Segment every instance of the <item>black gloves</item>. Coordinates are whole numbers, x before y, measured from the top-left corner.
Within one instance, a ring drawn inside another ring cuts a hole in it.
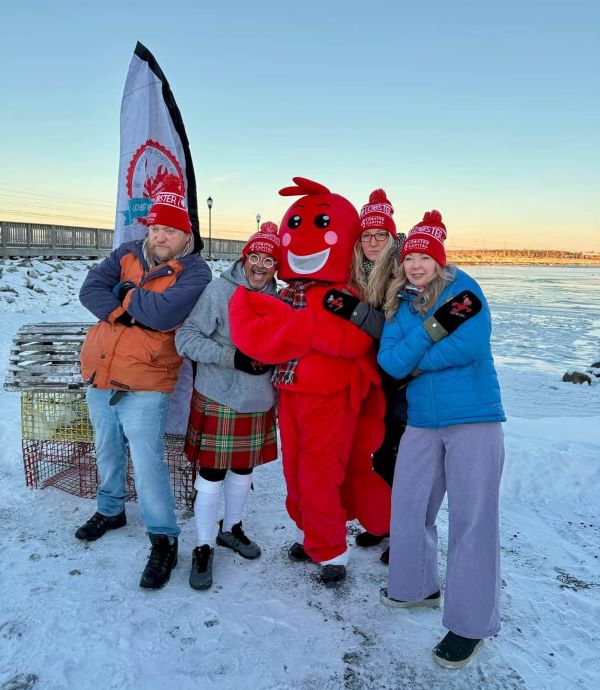
[[[136,286],[133,282],[128,280],[118,282],[112,289],[112,292],[119,302],[122,302],[129,290],[136,288]]]
[[[349,321],[360,300],[352,294],[335,289],[331,289],[326,292],[323,301],[323,306],[332,313]]]
[[[271,369],[271,365],[264,364],[248,356],[238,349],[236,349],[234,356],[234,368],[252,375],[260,375],[266,373]]]
[[[130,328],[133,324],[134,326],[134,321],[127,311],[126,311],[114,320],[116,323],[120,323]]]
[[[122,302],[129,291],[138,287],[132,281],[126,280],[118,283],[112,288],[112,292],[119,302]],[[156,330],[136,320],[126,311],[114,320],[115,322],[120,323],[128,327],[134,326],[134,325],[149,331],[153,331]]]
[[[424,325],[428,333],[435,343],[454,331],[461,325],[481,311],[482,304],[479,298],[471,291],[465,290],[449,300],[437,309],[432,316],[425,320]]]
[[[116,323],[120,323],[128,327],[137,326],[146,330],[152,331],[156,330],[136,320],[126,311],[114,320]]]

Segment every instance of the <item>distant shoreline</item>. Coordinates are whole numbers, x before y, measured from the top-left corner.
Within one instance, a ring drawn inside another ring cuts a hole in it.
[[[448,256],[448,263],[454,263],[458,265],[504,266],[518,266],[563,267],[600,267],[600,260],[590,261],[561,261],[507,260],[503,261],[499,260],[483,260],[471,258]]]
[[[541,266],[591,267],[600,266],[600,254],[593,254],[581,252],[572,252],[549,250],[461,250],[453,251],[447,251],[448,262],[457,264],[476,265]]]

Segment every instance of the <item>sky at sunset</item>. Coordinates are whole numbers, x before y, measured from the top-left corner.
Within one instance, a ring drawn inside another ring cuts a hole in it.
[[[104,227],[113,227],[119,154],[119,113],[125,77],[138,39],[153,53],[169,81],[185,122],[196,173],[202,235],[207,233],[207,196],[213,197],[212,237],[244,239],[256,228],[256,214],[278,222],[290,202],[276,193],[296,175],[312,178],[349,198],[360,209],[372,189],[383,186],[394,206],[398,230],[409,230],[431,207],[441,210],[448,230],[448,248],[542,248],[600,252],[600,3],[595,0],[408,2],[402,0],[270,2],[183,0],[176,2],[106,0],[85,2],[27,0],[3,4],[0,11],[1,113],[0,219]]]

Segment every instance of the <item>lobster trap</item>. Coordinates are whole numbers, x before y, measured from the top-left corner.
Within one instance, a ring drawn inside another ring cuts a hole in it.
[[[14,337],[9,360],[8,374],[4,386],[8,390],[21,392],[21,427],[23,460],[26,485],[35,488],[53,487],[80,497],[95,498],[99,480],[96,470],[94,432],[89,418],[85,395],[85,384],[80,376],[79,354],[83,340],[91,324],[75,323],[43,323],[22,326]],[[177,508],[189,506],[193,482],[191,469],[184,452],[184,436],[165,433],[165,461],[169,469]],[[129,456],[126,483],[130,501],[137,500],[132,463]]]

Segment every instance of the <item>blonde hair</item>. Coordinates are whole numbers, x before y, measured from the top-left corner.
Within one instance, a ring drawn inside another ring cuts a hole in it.
[[[376,308],[381,309],[386,299],[387,287],[390,280],[390,276],[394,276],[397,265],[397,243],[393,236],[388,232],[388,239],[385,246],[373,263],[373,267],[368,276],[365,271],[364,264],[366,257],[362,248],[360,237],[355,244],[353,254],[350,273],[349,285],[357,291],[365,302]]]
[[[454,280],[457,268],[454,264],[449,265],[443,268],[436,261],[436,272],[433,278],[413,300],[412,305],[415,310],[423,314],[432,308],[447,285]],[[384,308],[384,312],[386,319],[392,318],[396,313],[400,305],[400,291],[404,289],[408,283],[404,270],[403,263],[400,263],[396,270],[395,276],[388,288]]]

